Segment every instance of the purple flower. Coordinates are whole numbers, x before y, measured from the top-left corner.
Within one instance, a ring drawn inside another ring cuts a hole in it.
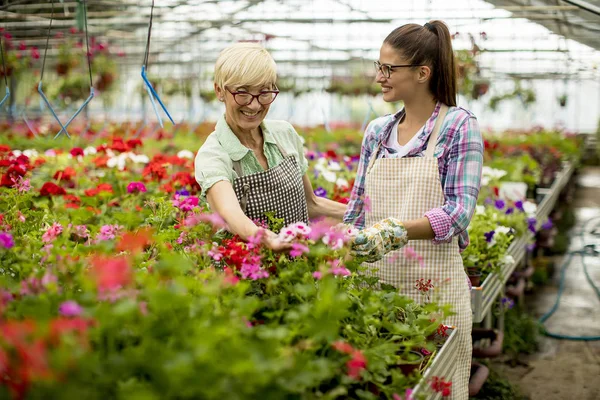
[[[327,191],[322,187],[318,187],[318,188],[314,190],[315,195],[319,197],[326,197],[327,193]]]
[[[541,229],[546,230],[550,230],[554,226],[552,221],[549,217],[548,219],[541,227]]]
[[[513,213],[514,212],[514,208],[513,207],[509,207],[505,212],[506,215],[509,215]]]
[[[511,309],[513,308],[515,304],[513,300],[507,297],[502,297],[501,302],[502,306],[506,309]]]
[[[82,308],[77,302],[70,300],[62,303],[59,307],[59,313],[64,316],[69,317],[73,317],[78,316],[82,313]]]
[[[190,194],[191,193],[187,190],[185,189],[179,189],[181,190],[177,190],[176,193],[177,194],[184,196],[189,196]]]
[[[128,193],[132,193],[147,192],[147,190],[145,186],[142,182],[131,182],[127,187],[127,191]]]
[[[501,199],[499,199],[494,202],[496,209],[500,210],[504,209],[505,205],[505,202]]]
[[[0,247],[5,247],[3,248],[9,249],[13,247],[14,246],[14,242],[13,238],[11,234],[7,232],[0,232]]]
[[[532,252],[536,247],[536,243],[531,243],[533,244],[530,244],[526,246],[526,250],[529,252]]]
[[[523,212],[525,211],[523,206],[523,202],[521,200],[514,202],[515,207],[520,211]]]
[[[491,242],[493,237],[495,234],[495,230],[492,230],[492,231],[485,233],[484,232],[485,239],[486,237],[486,242],[490,243]]]
[[[490,205],[494,203],[492,199],[490,198],[486,198],[484,202],[486,204]]]
[[[528,229],[531,233],[535,234],[536,232],[536,226],[537,222],[536,218],[532,217],[531,217],[527,219]]]

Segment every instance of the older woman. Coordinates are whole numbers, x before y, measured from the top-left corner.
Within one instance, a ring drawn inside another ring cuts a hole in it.
[[[303,221],[307,223],[309,218],[326,217],[341,221],[346,209],[346,205],[316,196],[306,173],[308,165],[303,152],[302,140],[289,122],[265,119],[271,105],[279,92],[276,87],[276,65],[270,54],[260,45],[253,43],[237,43],[223,50],[216,61],[214,79],[214,87],[218,100],[225,103],[225,113],[217,122],[215,131],[209,135],[197,154],[195,161],[195,176],[211,208],[222,216],[228,225],[230,231],[245,240],[257,234],[260,228],[254,222],[266,219],[265,213],[274,211],[276,218],[283,218],[287,224]],[[286,250],[290,245],[278,240],[274,233],[266,230],[265,245],[274,250]]]

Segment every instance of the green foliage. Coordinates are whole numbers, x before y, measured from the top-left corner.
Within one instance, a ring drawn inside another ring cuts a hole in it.
[[[539,349],[540,334],[542,333],[542,327],[537,320],[530,315],[527,311],[517,306],[505,312],[505,327],[503,347],[503,352],[511,357],[512,364],[517,362],[521,354],[531,354],[535,352]]]

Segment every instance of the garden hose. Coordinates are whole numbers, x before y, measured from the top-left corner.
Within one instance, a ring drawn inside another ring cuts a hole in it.
[[[594,283],[588,271],[586,261],[586,257],[599,257],[600,253],[596,248],[596,244],[587,244],[580,250],[569,252],[567,257],[561,267],[558,293],[554,304],[550,311],[543,315],[539,321],[544,327],[544,333],[545,335],[556,339],[578,341],[600,341],[600,335],[592,336],[575,336],[553,333],[546,329],[544,322],[550,318],[555,312],[559,306],[564,289],[565,284],[566,272],[574,256],[577,255],[581,256],[584,273],[587,280],[594,290],[600,301],[600,289]],[[583,244],[583,235],[587,228],[593,221],[600,220],[600,216],[589,220],[584,226],[577,236],[581,238]],[[594,236],[600,237],[600,222],[589,233]]]

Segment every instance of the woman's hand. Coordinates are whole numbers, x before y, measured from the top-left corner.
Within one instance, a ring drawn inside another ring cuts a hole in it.
[[[382,259],[388,252],[398,250],[404,246],[408,241],[408,237],[406,229],[400,221],[394,218],[387,218],[370,227],[359,232],[352,244],[351,252],[356,257],[364,258],[366,262],[371,263]]]
[[[262,240],[263,245],[275,252],[286,252],[292,250],[292,243],[281,240],[278,235],[273,232],[269,230],[264,230]]]

